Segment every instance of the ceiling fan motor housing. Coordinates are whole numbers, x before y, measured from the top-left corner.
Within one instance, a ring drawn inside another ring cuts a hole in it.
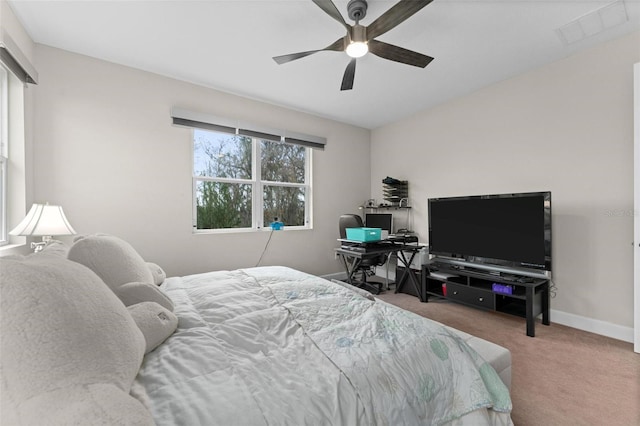
[[[365,27],[361,25],[357,24],[353,26],[352,26],[350,31],[349,34],[349,38],[348,43],[358,42],[361,43],[365,43],[367,42],[366,33],[366,27]]]
[[[357,22],[363,19],[366,15],[368,5],[365,0],[350,0],[347,6],[348,14],[350,19]]]

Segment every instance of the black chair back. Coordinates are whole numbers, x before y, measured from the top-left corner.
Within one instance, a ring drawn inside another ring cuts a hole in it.
[[[340,238],[346,238],[346,228],[352,228],[365,227],[361,217],[355,214],[342,214],[339,219],[339,226]]]

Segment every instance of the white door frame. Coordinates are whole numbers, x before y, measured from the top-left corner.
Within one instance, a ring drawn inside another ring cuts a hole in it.
[[[634,251],[634,347],[634,351],[640,354],[640,63],[635,63],[634,68],[634,170]]]

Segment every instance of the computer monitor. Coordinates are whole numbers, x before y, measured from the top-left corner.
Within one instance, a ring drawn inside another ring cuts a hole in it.
[[[393,214],[389,213],[367,213],[365,216],[365,226],[372,228],[380,228],[389,232],[392,233]]]

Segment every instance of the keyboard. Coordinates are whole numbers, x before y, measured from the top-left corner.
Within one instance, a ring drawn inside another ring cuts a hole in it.
[[[392,234],[394,235],[389,235],[387,239],[388,241],[406,243],[417,243],[419,238],[415,235],[399,234]]]
[[[385,251],[394,246],[395,245],[392,241],[383,240],[385,241],[374,242],[345,244],[344,241],[340,248],[347,250],[356,252],[360,252],[364,253],[380,251]]]

